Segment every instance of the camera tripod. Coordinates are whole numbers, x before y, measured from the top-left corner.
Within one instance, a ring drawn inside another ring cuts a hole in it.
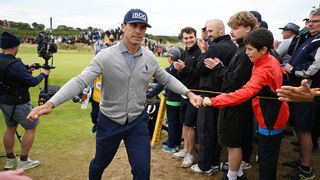
[[[39,96],[38,103],[38,105],[41,105],[48,101],[60,88],[59,86],[55,85],[48,85],[49,77],[49,75],[45,77],[44,83],[44,87],[43,89],[39,88],[41,89]],[[42,67],[42,68],[50,70],[50,69],[54,69],[55,67],[51,65],[49,65],[49,60],[53,57],[51,56],[44,56],[43,59],[45,60],[45,64]]]

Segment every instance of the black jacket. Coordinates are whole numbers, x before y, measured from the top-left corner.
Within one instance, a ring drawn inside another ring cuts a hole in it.
[[[197,70],[198,58],[201,53],[201,52],[197,44],[196,44],[193,46],[187,50],[187,49],[183,52],[180,59],[185,62],[185,66],[182,70],[182,71],[177,73],[177,76],[178,78],[187,88],[192,89],[198,89],[199,81],[199,74]]]
[[[199,89],[204,90],[219,91],[221,87],[222,81],[221,77],[216,74],[220,72],[215,69],[215,68],[211,70],[212,69],[206,68],[204,63],[204,59],[209,58],[216,58],[220,59],[224,66],[224,68],[228,66],[230,61],[235,53],[238,47],[234,44],[229,35],[225,35],[220,37],[215,40],[213,45],[210,46],[206,53],[201,54],[199,58],[199,62],[197,67],[200,75]]]
[[[253,64],[248,57],[245,52],[245,47],[242,40],[238,42],[239,47],[230,62],[228,67],[222,67],[221,65],[216,69],[223,80],[223,83],[221,87],[221,91],[224,92],[232,92],[238,89],[239,89],[250,79],[252,70]]]
[[[245,47],[242,40],[237,42],[239,46],[235,54],[231,60],[228,67],[224,67],[220,66],[216,69],[220,74],[223,81],[221,89],[222,92],[233,92],[241,87],[246,84],[251,77],[252,70],[253,64],[248,57],[245,52]],[[224,120],[229,119],[236,119],[240,121],[244,121],[250,123],[252,122],[253,116],[252,107],[252,103],[251,99],[239,105],[223,108],[219,112],[219,118]]]

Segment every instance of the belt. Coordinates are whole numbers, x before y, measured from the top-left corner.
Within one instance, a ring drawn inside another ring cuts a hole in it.
[[[182,104],[180,102],[172,101],[168,101],[167,99],[166,103],[167,105],[172,106],[179,106]]]
[[[258,127],[258,132],[263,135],[267,136],[276,135],[281,133],[285,130],[283,128],[281,129],[275,129],[269,130],[264,128]]]

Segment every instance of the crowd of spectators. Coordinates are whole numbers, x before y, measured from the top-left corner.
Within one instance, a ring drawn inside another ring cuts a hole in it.
[[[75,35],[66,35],[64,36],[60,35],[51,37],[53,38],[55,43],[65,43],[70,44],[81,43],[89,45],[91,45],[95,44],[98,40],[102,40],[103,41],[107,44],[111,44],[115,41],[116,41],[120,40],[123,33],[120,28],[121,27],[117,27],[117,28],[104,31],[103,30],[89,31],[81,31],[79,34]],[[35,44],[36,42],[37,37],[31,36],[25,36],[27,37],[22,37],[22,42],[27,43]]]
[[[123,33],[119,26],[118,28],[110,29],[105,31],[101,30],[89,31],[81,31],[79,34],[75,35],[69,35],[61,36],[63,35],[53,36],[52,38],[54,42],[54,43],[58,44],[62,43],[71,44],[75,44],[80,43],[85,44],[91,46],[95,46],[95,44],[100,43],[102,42],[108,46],[110,46],[122,39],[122,35]],[[160,38],[159,40],[155,41],[145,37],[144,46],[146,47],[159,57],[161,56],[165,56],[167,51],[167,47],[164,45],[164,41]],[[37,37],[31,36],[26,36],[21,38],[22,42],[25,43],[36,44],[37,42]]]

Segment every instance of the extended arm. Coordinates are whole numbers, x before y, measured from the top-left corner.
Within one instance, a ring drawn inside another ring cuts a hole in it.
[[[297,102],[313,102],[316,94],[320,94],[320,88],[309,88],[308,82],[307,79],[305,79],[301,81],[301,86],[297,87],[289,86],[282,86],[281,88],[276,90],[280,101]]]

